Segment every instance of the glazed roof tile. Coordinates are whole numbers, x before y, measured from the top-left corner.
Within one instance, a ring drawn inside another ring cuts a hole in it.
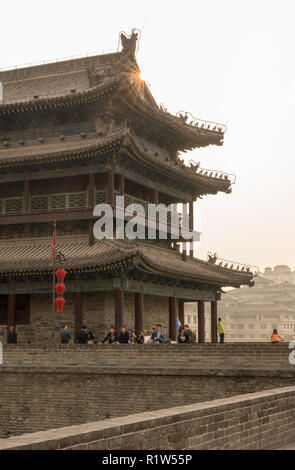
[[[64,267],[69,271],[94,271],[104,268],[109,269],[113,265],[133,260],[134,265],[144,270],[165,276],[196,281],[203,283],[209,283],[220,286],[239,286],[243,284],[249,284],[252,278],[252,273],[235,272],[209,263],[205,261],[189,257],[184,261],[181,255],[175,251],[131,241],[105,240],[96,241],[91,247],[86,240],[63,240],[58,242],[57,250],[62,252],[65,257]],[[39,240],[17,240],[0,242],[0,275],[15,274],[29,275],[36,273],[48,273],[52,272],[51,249],[51,239]]]

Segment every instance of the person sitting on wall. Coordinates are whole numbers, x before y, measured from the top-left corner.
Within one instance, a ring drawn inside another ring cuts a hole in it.
[[[144,344],[145,340],[143,331],[141,329],[139,332],[138,330],[137,339],[137,343],[140,344]]]
[[[130,340],[130,344],[136,344],[137,342],[137,338],[136,334],[134,330],[131,331]]]
[[[89,336],[87,331],[87,327],[86,325],[82,325],[82,329],[78,332],[77,337],[77,343],[82,344],[87,344],[89,339]]]
[[[152,343],[151,342],[151,334],[148,334],[148,332],[145,328],[145,330],[143,330],[144,344]]]
[[[162,330],[161,324],[158,323],[156,326],[156,330],[152,333],[151,339],[153,344],[160,344],[164,343],[164,334]]]
[[[62,327],[64,328],[60,331],[61,341],[62,344],[69,344],[70,340],[71,340],[71,336],[68,330],[68,326],[66,324]]]
[[[192,332],[189,327],[189,325],[185,324],[183,328],[183,329],[179,335],[178,340],[179,343],[182,344],[187,343],[185,344],[193,343],[194,341],[194,337]]]
[[[17,334],[16,334],[14,325],[10,325],[9,328],[8,336],[7,341],[8,344],[17,344]]]
[[[118,343],[119,339],[117,333],[116,334],[115,329],[112,325],[112,327],[110,327],[109,332],[100,344],[104,344],[106,342],[110,344],[117,343]]]
[[[121,344],[129,344],[130,342],[130,335],[125,326],[122,326],[121,329],[121,331],[119,335],[118,342]]]
[[[283,338],[278,334],[278,330],[277,329],[273,329],[273,334],[271,336],[271,340],[272,344],[277,344],[281,341],[283,341]]]
[[[89,338],[88,343],[89,344],[97,344],[97,341],[94,335],[91,331],[89,331],[88,338]]]

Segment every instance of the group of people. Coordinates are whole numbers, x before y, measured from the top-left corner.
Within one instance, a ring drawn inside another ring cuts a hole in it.
[[[75,342],[79,344],[90,344],[94,343],[103,344],[158,344],[169,343],[172,341],[168,338],[166,338],[161,324],[159,323],[149,332],[145,329],[136,333],[134,330],[130,332],[127,330],[126,326],[122,326],[118,335],[113,326],[111,326],[106,336],[100,341],[97,340],[91,331],[88,332],[86,324],[82,326],[75,339]],[[178,343],[182,344],[185,343],[194,343],[196,339],[194,334],[186,323],[180,332],[179,330]],[[62,344],[69,344],[72,338],[67,325],[64,325],[60,333],[61,341]]]
[[[156,344],[171,343],[170,339],[165,337],[161,324],[159,322],[149,333],[146,329],[142,330],[137,333],[134,330],[129,332],[125,326],[122,326],[118,335],[113,326],[110,327],[109,331],[103,340],[98,341],[92,332],[88,330],[86,325],[82,325],[81,329],[78,333],[75,342],[81,344],[91,344],[95,343],[102,344],[106,343],[111,344]],[[184,344],[197,342],[195,336],[187,323],[181,328],[179,330],[177,343]],[[60,332],[61,342],[63,344],[69,344],[72,338],[67,325],[65,324]],[[7,342],[9,344],[17,344],[17,334],[13,325],[9,327]],[[225,331],[221,318],[218,318],[217,327],[217,331],[220,343],[224,343]],[[274,329],[271,338],[271,344],[277,344],[284,340],[279,334],[277,329]]]

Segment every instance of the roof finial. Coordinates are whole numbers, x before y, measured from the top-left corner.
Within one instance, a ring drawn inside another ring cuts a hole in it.
[[[139,33],[141,32],[135,28],[133,28],[130,36],[128,36],[123,32],[120,33],[120,38],[122,46],[122,53],[128,55],[132,57],[134,57],[136,52],[137,46],[137,42],[139,38]]]

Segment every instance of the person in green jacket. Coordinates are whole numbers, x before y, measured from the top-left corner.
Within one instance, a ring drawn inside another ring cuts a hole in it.
[[[219,335],[220,339],[220,342],[221,344],[224,343],[224,339],[225,331],[222,321],[221,317],[220,319],[219,317],[217,324],[217,331]]]

